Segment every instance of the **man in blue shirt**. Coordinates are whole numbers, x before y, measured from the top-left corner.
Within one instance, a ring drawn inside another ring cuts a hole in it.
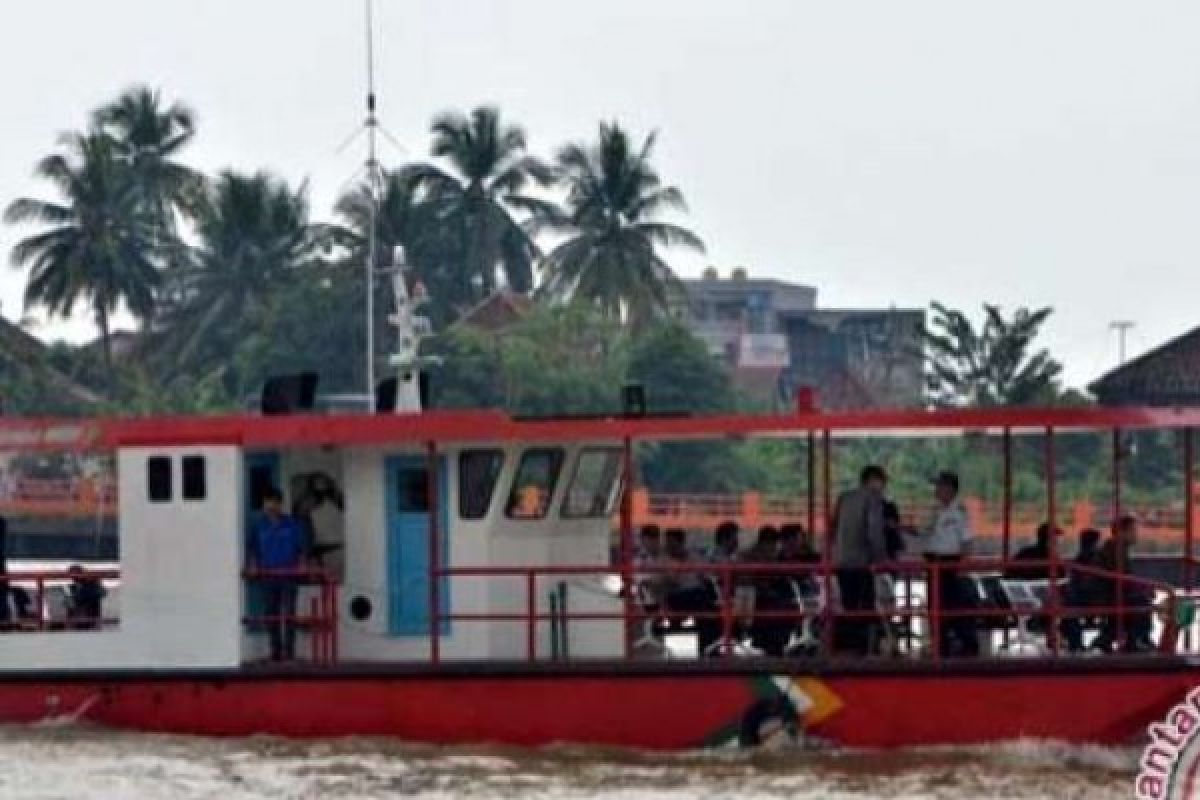
[[[262,573],[261,583],[272,661],[290,660],[294,657],[296,600],[299,577],[296,573],[303,566],[305,555],[304,537],[300,525],[290,516],[283,513],[283,496],[277,488],[270,488],[263,494],[262,513],[253,526],[250,544],[250,569]]]

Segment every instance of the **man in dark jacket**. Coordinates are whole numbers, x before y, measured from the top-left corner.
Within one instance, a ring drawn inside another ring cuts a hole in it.
[[[836,538],[833,555],[843,610],[858,615],[836,620],[834,628],[834,650],[841,652],[867,656],[869,650],[870,630],[875,621],[863,613],[875,610],[876,602],[872,566],[887,561],[887,552],[884,515],[884,493],[888,477],[882,467],[870,464],[861,471],[859,486],[840,495],[835,508],[833,523]]]

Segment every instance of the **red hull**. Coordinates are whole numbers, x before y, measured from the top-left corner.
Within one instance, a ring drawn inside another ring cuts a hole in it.
[[[378,735],[432,743],[495,742],[523,745],[569,742],[670,750],[736,741],[743,724],[765,698],[779,698],[781,685],[796,688],[810,706],[803,722],[809,733],[845,746],[876,747],[974,743],[1029,737],[1112,744],[1134,741],[1200,680],[1200,670],[1151,669],[1073,674],[1057,671],[992,674],[846,674],[784,679],[770,674],[522,672],[484,675],[361,672],[272,674],[75,676],[41,680],[31,676],[0,682],[0,722],[28,723],[63,717],[114,727],[148,731],[229,736],[264,733],[295,737]]]

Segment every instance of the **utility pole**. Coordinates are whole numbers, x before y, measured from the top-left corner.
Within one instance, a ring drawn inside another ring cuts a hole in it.
[[[1118,366],[1123,366],[1127,360],[1127,339],[1129,331],[1135,327],[1136,323],[1130,320],[1117,320],[1110,323],[1109,328],[1117,333],[1118,341]]]

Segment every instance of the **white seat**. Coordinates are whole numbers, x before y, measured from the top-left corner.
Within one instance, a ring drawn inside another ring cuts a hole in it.
[[[1042,597],[1048,592],[1049,580],[1014,580],[1001,578],[1000,585],[1017,620],[1016,635],[1014,640],[1003,645],[1000,649],[1012,652],[1019,652],[1026,649],[1032,650],[1035,655],[1044,655],[1049,652],[1044,636],[1036,634],[1029,629],[1030,620],[1042,611],[1043,605]]]

